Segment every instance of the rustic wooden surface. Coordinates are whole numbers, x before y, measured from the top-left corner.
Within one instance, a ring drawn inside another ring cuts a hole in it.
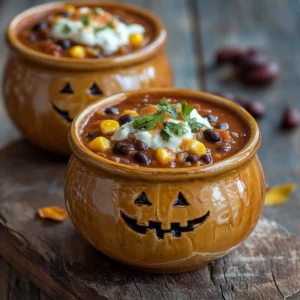
[[[66,163],[54,158],[23,141],[8,119],[0,103],[0,205],[6,209],[0,219],[0,223],[7,223],[4,217],[15,213],[13,222],[2,228],[0,250],[8,261],[12,255],[18,254],[22,259],[25,253],[32,256],[32,265],[28,265],[21,259],[19,264],[15,260],[10,262],[16,269],[25,271],[33,268],[36,274],[35,283],[40,285],[47,270],[58,279],[67,274],[70,282],[61,282],[72,295],[83,295],[84,290],[74,283],[74,277],[82,284],[87,280],[95,290],[100,288],[104,299],[129,299],[130,292],[134,299],[234,299],[285,299],[300,299],[299,290],[299,245],[294,235],[289,235],[278,229],[276,225],[263,220],[254,236],[244,246],[233,254],[203,270],[184,275],[168,276],[140,276],[99,255],[85,243],[67,221],[62,230],[60,226],[35,220],[44,236],[38,235],[38,230],[31,221],[42,199],[48,204],[62,203],[62,176]],[[300,162],[300,130],[289,133],[282,132],[278,130],[282,110],[287,103],[300,108],[298,97],[300,90],[299,82],[300,78],[298,54],[300,49],[299,31],[300,3],[296,1],[268,0],[241,1],[237,0],[150,0],[131,0],[126,2],[136,4],[151,10],[156,13],[163,19],[169,30],[169,41],[167,49],[175,71],[175,86],[180,87],[212,91],[216,90],[231,91],[241,96],[254,97],[264,102],[268,108],[267,116],[259,122],[263,138],[260,156],[265,172],[267,181],[272,184],[287,182],[299,182]],[[283,70],[279,81],[270,87],[262,89],[248,89],[234,82],[224,84],[219,81],[220,71],[213,68],[212,63],[215,50],[227,44],[257,46],[269,52],[280,64]],[[43,293],[27,280],[27,276],[22,277],[0,258],[0,299],[48,299]],[[264,215],[276,221],[295,234],[300,235],[300,193],[294,193],[287,203],[277,208],[268,208],[264,210]],[[5,28],[11,17],[27,7],[47,1],[33,0],[0,0],[0,31],[4,32]],[[54,244],[48,244],[47,236],[58,234],[58,240],[65,230],[71,230],[72,234],[61,249],[56,249]],[[91,265],[90,273],[81,274],[80,262],[78,258],[88,253],[92,262],[94,258],[96,263]],[[78,246],[78,252],[73,253],[66,265],[55,259],[67,251],[70,241]],[[56,299],[63,299],[54,288],[54,282],[47,279],[48,285],[43,287]],[[1,49],[0,68],[4,65],[8,50],[4,48],[4,35],[0,40]],[[15,230],[21,231],[28,227],[32,232],[25,240]],[[38,245],[44,251],[39,255],[35,254],[30,245]],[[100,264],[102,272],[96,279],[93,272]],[[47,259],[49,265],[43,264],[43,270],[36,270],[36,266]],[[195,289],[190,289],[196,280],[198,285]],[[90,299],[96,299],[96,295],[90,294]],[[9,235],[7,229],[10,225],[12,230]],[[10,247],[4,247],[3,240]],[[109,266],[116,267],[110,271]],[[255,249],[257,243],[260,247]],[[26,201],[21,201],[25,197]]]

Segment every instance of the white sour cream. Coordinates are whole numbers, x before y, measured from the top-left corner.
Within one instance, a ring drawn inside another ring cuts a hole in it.
[[[52,29],[51,36],[57,39],[69,39],[76,43],[77,43],[93,47],[96,46],[101,46],[105,52],[112,53],[116,52],[119,48],[119,47],[124,45],[129,44],[129,39],[130,35],[134,33],[138,33],[142,34],[145,32],[145,28],[139,24],[135,24],[127,25],[123,22],[119,21],[115,28],[106,27],[105,29],[95,32],[94,30],[97,26],[91,22],[90,26],[84,26],[81,21],[77,21],[71,20],[67,18],[60,18],[55,24]],[[70,30],[63,30],[67,27]],[[84,7],[83,9],[88,9]]]
[[[179,123],[180,122],[186,125],[186,129],[187,131],[184,135],[180,136],[173,135],[168,141],[164,141],[160,135],[160,129],[156,129],[151,131],[144,131],[133,128],[133,122],[127,123],[120,127],[114,134],[111,138],[111,140],[115,140],[119,141],[122,140],[127,139],[130,133],[133,133],[137,139],[147,143],[149,147],[155,150],[162,147],[166,147],[170,149],[174,152],[177,153],[182,151],[180,145],[184,139],[189,140],[194,138],[194,134],[192,133],[190,128],[186,122],[170,119],[168,119],[168,123],[169,122]],[[206,118],[201,117],[198,113],[196,109],[191,112],[190,116],[197,119],[197,121],[203,124],[208,128],[212,128],[212,127]]]

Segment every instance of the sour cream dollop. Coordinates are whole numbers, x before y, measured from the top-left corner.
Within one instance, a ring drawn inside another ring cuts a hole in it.
[[[79,20],[73,20],[66,17],[62,17],[52,26],[51,36],[56,39],[69,39],[74,42],[92,47],[97,46],[101,46],[105,52],[110,53],[116,52],[119,48],[121,46],[129,44],[129,38],[131,34],[142,34],[145,32],[145,28],[139,24],[132,24],[128,25],[123,22],[119,20],[116,21],[113,27],[109,26],[104,26],[99,29],[99,25],[94,21],[90,18],[89,25],[85,25]],[[85,13],[89,13],[89,8],[84,7],[80,9]]]
[[[183,123],[186,127],[186,132],[183,136],[178,136],[174,135],[167,141],[163,140],[160,134],[161,129],[156,129],[149,131],[138,130],[133,127],[133,122],[126,123],[122,126],[115,132],[111,138],[111,140],[115,140],[120,141],[128,138],[131,133],[135,135],[136,139],[140,140],[145,143],[147,143],[149,147],[155,150],[160,149],[158,148],[166,147],[177,153],[183,150],[179,147],[183,140],[190,140],[194,138],[195,134],[191,132],[191,128],[188,126],[187,122],[175,120],[173,119],[168,119],[168,122]],[[198,122],[202,123],[208,128],[213,128],[205,117],[204,119],[198,112],[195,108],[190,115],[191,118],[196,118]]]

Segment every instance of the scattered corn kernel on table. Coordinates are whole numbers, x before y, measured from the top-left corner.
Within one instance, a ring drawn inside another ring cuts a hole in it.
[[[63,205],[63,175],[67,161],[58,159],[31,145],[23,139],[10,122],[1,103],[0,110],[0,256],[0,300],[31,299],[88,299],[265,299],[300,299],[300,247],[298,239],[300,232],[300,194],[295,192],[283,206],[265,208],[263,216],[255,232],[247,242],[235,252],[201,270],[180,275],[166,276],[145,275],[123,267],[98,253],[82,239],[68,220],[60,225],[42,221],[36,216],[37,209],[44,205]],[[287,104],[300,108],[300,103],[297,98],[300,91],[299,83],[300,77],[297,57],[300,49],[299,28],[300,3],[276,0],[251,1],[193,0],[180,1],[168,0],[127,0],[126,2],[142,6],[156,13],[164,20],[169,32],[168,51],[175,75],[175,86],[206,91],[230,91],[237,95],[261,100],[267,107],[266,115],[259,122],[263,138],[262,146],[259,152],[268,184],[279,184],[290,182],[300,183],[300,130],[288,132],[279,130],[280,120],[284,108]],[[234,81],[220,82],[220,71],[213,67],[214,51],[227,44],[258,47],[266,51],[280,64],[282,71],[278,81],[266,88],[247,88]],[[38,0],[7,1],[1,0],[0,5],[0,25],[3,33],[10,18],[31,5],[46,2]],[[2,35],[0,63],[3,67],[7,52],[4,48],[4,39]],[[282,230],[278,224],[286,228],[291,234]]]

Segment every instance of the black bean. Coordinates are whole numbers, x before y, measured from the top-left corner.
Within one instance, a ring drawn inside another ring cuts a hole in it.
[[[269,57],[262,52],[260,51],[252,51],[250,50],[243,56],[239,62],[239,66],[241,67],[243,71],[249,70],[257,67],[261,67],[266,65],[269,61]]]
[[[121,126],[132,121],[133,121],[133,117],[129,114],[124,114],[126,115],[122,115],[118,120],[118,121],[120,125]]]
[[[138,152],[139,151],[147,150],[149,147],[147,143],[143,142],[140,140],[136,140],[135,143],[135,148]]]
[[[234,102],[241,106],[241,107],[246,108],[250,101],[243,99],[239,97],[237,97]]]
[[[258,118],[259,118],[265,115],[266,108],[264,104],[258,101],[249,101],[245,107],[245,108],[253,117]]]
[[[207,141],[214,143],[220,142],[221,140],[222,139],[220,134],[216,131],[212,129],[206,129],[204,132],[204,136]]]
[[[134,160],[138,163],[145,165],[150,165],[151,161],[151,160],[145,153],[141,152],[136,152],[134,155]]]
[[[220,65],[227,63],[235,63],[240,60],[243,55],[245,54],[245,50],[239,47],[227,47],[219,50],[216,54],[216,62],[219,66]]]
[[[89,132],[86,134],[86,138],[88,139],[92,139],[96,138],[99,134],[100,133],[94,132]]]
[[[229,127],[228,123],[224,122],[221,122],[217,124],[216,127],[218,129],[224,130],[228,130],[229,128]]]
[[[113,147],[113,153],[119,155],[127,155],[135,150],[134,147],[133,143],[129,142],[120,141],[122,142],[117,142]]]
[[[196,163],[198,161],[198,157],[195,155],[187,155],[185,159],[186,162],[190,162],[192,165]]]
[[[210,164],[213,160],[212,156],[210,155],[212,154],[207,153],[203,155],[200,157],[201,162],[203,162],[205,164]]]
[[[280,70],[279,65],[275,62],[269,62],[264,65],[259,67],[254,67],[256,68],[242,70],[239,75],[240,80],[244,83],[250,85],[256,85],[254,86],[264,85],[268,84],[274,81],[278,76],[280,72]]]
[[[46,29],[48,27],[48,23],[46,22],[41,22],[36,24],[32,27],[32,31],[35,32],[39,31],[43,29]]]
[[[105,113],[108,114],[118,115],[119,114],[119,110],[117,108],[113,107],[109,107],[105,109]]]
[[[64,39],[66,40],[60,40],[55,43],[63,48],[61,49],[67,49],[71,48],[72,44],[70,40]]]
[[[225,152],[229,152],[231,149],[231,145],[229,144],[225,144],[225,145],[218,147],[217,146],[217,151]]]
[[[208,114],[205,116],[209,122],[217,122],[218,121],[218,117],[212,114]]]
[[[287,108],[286,108],[283,114],[282,121],[282,128],[287,129],[292,129],[298,127],[300,124],[300,111],[295,108],[289,107]]]

